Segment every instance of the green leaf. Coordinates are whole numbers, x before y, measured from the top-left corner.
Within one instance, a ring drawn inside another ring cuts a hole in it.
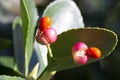
[[[27,77],[28,73],[28,68],[29,64],[33,49],[33,44],[34,38],[35,28],[37,21],[38,17],[37,12],[37,10],[33,1],[34,0],[20,0],[21,11],[22,19],[22,25],[23,39],[24,47],[25,61],[25,74]]]
[[[44,71],[41,75],[40,77],[39,75],[39,80],[48,80],[54,75],[53,73],[57,71],[66,69],[73,68],[80,66],[84,66],[82,65],[75,64],[72,58],[72,51],[71,53],[72,47],[76,42],[81,41],[86,43],[89,47],[93,46],[97,47],[101,50],[102,54],[102,57],[99,59],[93,59],[89,58],[88,62],[86,63],[89,64],[98,60],[102,59],[107,56],[113,51],[117,44],[118,40],[117,36],[114,32],[107,29],[101,28],[95,28],[97,27],[93,28],[87,27],[86,28],[76,29],[70,30],[61,34],[60,36],[59,34],[57,41],[53,44],[51,46],[53,53],[54,58],[53,62],[52,62],[49,64],[48,65]]]
[[[39,64],[40,67],[38,71],[38,75],[40,75],[47,65],[48,64],[47,59],[47,53],[48,51],[45,45],[38,44],[35,40],[34,47],[34,49],[37,55],[38,59],[40,66]]]
[[[11,76],[1,75],[0,78],[0,80],[26,80],[20,77]]]
[[[5,55],[7,56],[1,56],[0,54],[0,65],[2,65],[6,67],[8,67],[12,69],[15,69],[14,57],[13,56],[9,56]]]
[[[43,14],[43,16],[49,16],[51,18],[52,22],[52,23],[51,27],[55,28],[58,34],[60,34],[64,31],[66,31],[70,29],[84,27],[83,19],[81,13],[79,9],[75,3],[74,1],[70,0],[56,0],[54,1],[48,5]]]
[[[114,49],[116,45],[118,40],[117,36],[114,32],[107,29],[101,28],[93,28],[87,27],[89,28],[84,28],[73,30],[72,30],[65,32],[58,36],[58,38],[56,42],[52,45],[51,44],[52,51],[53,49],[53,54],[55,58],[55,62],[52,64],[57,64],[54,66],[55,70],[60,70],[76,67],[81,65],[78,65],[73,62],[71,50],[73,45],[77,42],[79,41],[84,42],[90,47],[94,46],[99,48],[100,49],[102,53],[102,57],[99,59],[102,59],[110,54]],[[98,59],[90,59],[92,58],[89,59],[87,64],[88,64],[97,60],[100,60]]]
[[[12,26],[13,34],[13,38],[14,52],[16,64],[17,66],[16,71],[21,73],[24,74],[24,69],[25,71],[24,66],[25,66],[24,63],[24,51],[23,46],[22,33],[22,29],[21,24],[22,26],[21,19],[20,17],[16,17],[14,21]]]
[[[1,50],[7,47],[11,44],[11,40],[10,40],[6,38],[0,38],[0,50]]]
[[[44,11],[43,14],[43,16],[48,16],[50,17],[52,22],[51,27],[55,28],[57,32],[57,34],[61,34],[64,31],[66,31],[70,29],[84,27],[83,19],[80,11],[76,4],[75,5],[74,1],[70,0],[56,0],[52,2],[51,2]],[[48,50],[47,52],[47,47],[39,44],[37,43],[35,43],[35,49],[38,56],[38,57],[40,64],[40,69],[38,74],[42,74],[41,73],[47,65],[48,64],[47,60],[47,56]]]

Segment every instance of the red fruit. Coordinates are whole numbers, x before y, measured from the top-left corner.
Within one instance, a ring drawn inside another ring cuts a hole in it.
[[[44,31],[49,28],[51,24],[51,19],[47,16],[42,17],[39,21],[38,24],[38,26],[40,31]]]
[[[101,56],[101,51],[97,48],[95,47],[91,47],[87,49],[86,54],[88,57],[96,58],[100,58]]]

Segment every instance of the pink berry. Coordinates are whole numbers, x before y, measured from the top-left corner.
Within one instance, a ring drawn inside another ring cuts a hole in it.
[[[72,48],[72,53],[74,62],[78,64],[85,64],[87,61],[87,56],[85,55],[88,48],[88,46],[83,42],[77,42],[77,44],[76,42]]]
[[[57,38],[57,34],[54,28],[49,28],[47,29],[43,32],[38,34],[36,37],[37,42],[43,44],[43,45],[50,44],[55,42]]]
[[[83,42],[77,42],[77,44],[76,42],[72,48],[72,53],[74,53],[80,50],[82,50],[86,51],[88,48],[88,46]]]
[[[73,55],[73,59],[76,64],[86,64],[88,59],[86,55],[81,56]]]
[[[48,28],[43,34],[48,42],[49,44],[50,42],[50,44],[55,42],[57,38],[57,33],[55,29],[53,28]]]

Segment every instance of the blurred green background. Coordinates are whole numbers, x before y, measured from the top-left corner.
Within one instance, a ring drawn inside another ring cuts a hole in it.
[[[84,22],[86,27],[90,26],[91,27],[100,27],[107,28],[116,32],[120,41],[120,0],[74,0],[77,5],[80,9],[83,16]],[[120,80],[120,75],[119,77],[120,71],[120,43],[118,40],[118,44],[115,50],[115,51],[112,52],[112,54],[100,61],[98,61],[94,63],[80,67],[79,67],[72,69],[61,71],[57,72],[53,78],[50,80]],[[12,42],[12,23],[15,17],[20,15],[19,0],[0,0],[0,38],[7,38],[11,40]],[[44,10],[49,3],[53,1],[54,0],[35,0],[36,6],[38,10],[38,11],[40,18]],[[7,55],[12,56],[14,55],[13,50],[14,52],[13,44],[10,44],[8,47],[0,50],[0,55]],[[12,70],[8,68],[2,66],[0,62],[0,75],[6,74],[7,75],[19,75]],[[0,45],[2,46],[1,42]],[[109,44],[108,45],[109,47]]]

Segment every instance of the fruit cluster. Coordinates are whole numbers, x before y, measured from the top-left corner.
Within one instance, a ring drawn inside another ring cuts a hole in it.
[[[94,47],[89,47],[88,49],[88,46],[83,42],[78,42],[75,44],[74,45],[72,48],[72,53],[74,62],[78,64],[83,64],[87,63],[88,59],[88,57],[94,58],[97,59],[101,57],[101,52],[98,48]]]
[[[38,30],[36,38],[37,42],[41,44],[46,45],[51,44],[55,42],[57,38],[57,33],[55,29],[50,27],[51,25],[51,19],[47,16],[45,16],[41,18],[38,22]],[[101,57],[101,52],[98,48],[94,47],[89,47],[83,42],[77,42],[72,48],[72,53],[74,62],[78,64],[83,64],[87,63],[88,59],[88,57],[95,58],[96,58],[96,59]]]
[[[51,19],[47,16],[45,16],[41,18],[38,22],[38,30],[36,38],[37,42],[44,45],[51,44],[55,42],[57,38],[57,34],[55,29],[50,27],[51,23]]]

